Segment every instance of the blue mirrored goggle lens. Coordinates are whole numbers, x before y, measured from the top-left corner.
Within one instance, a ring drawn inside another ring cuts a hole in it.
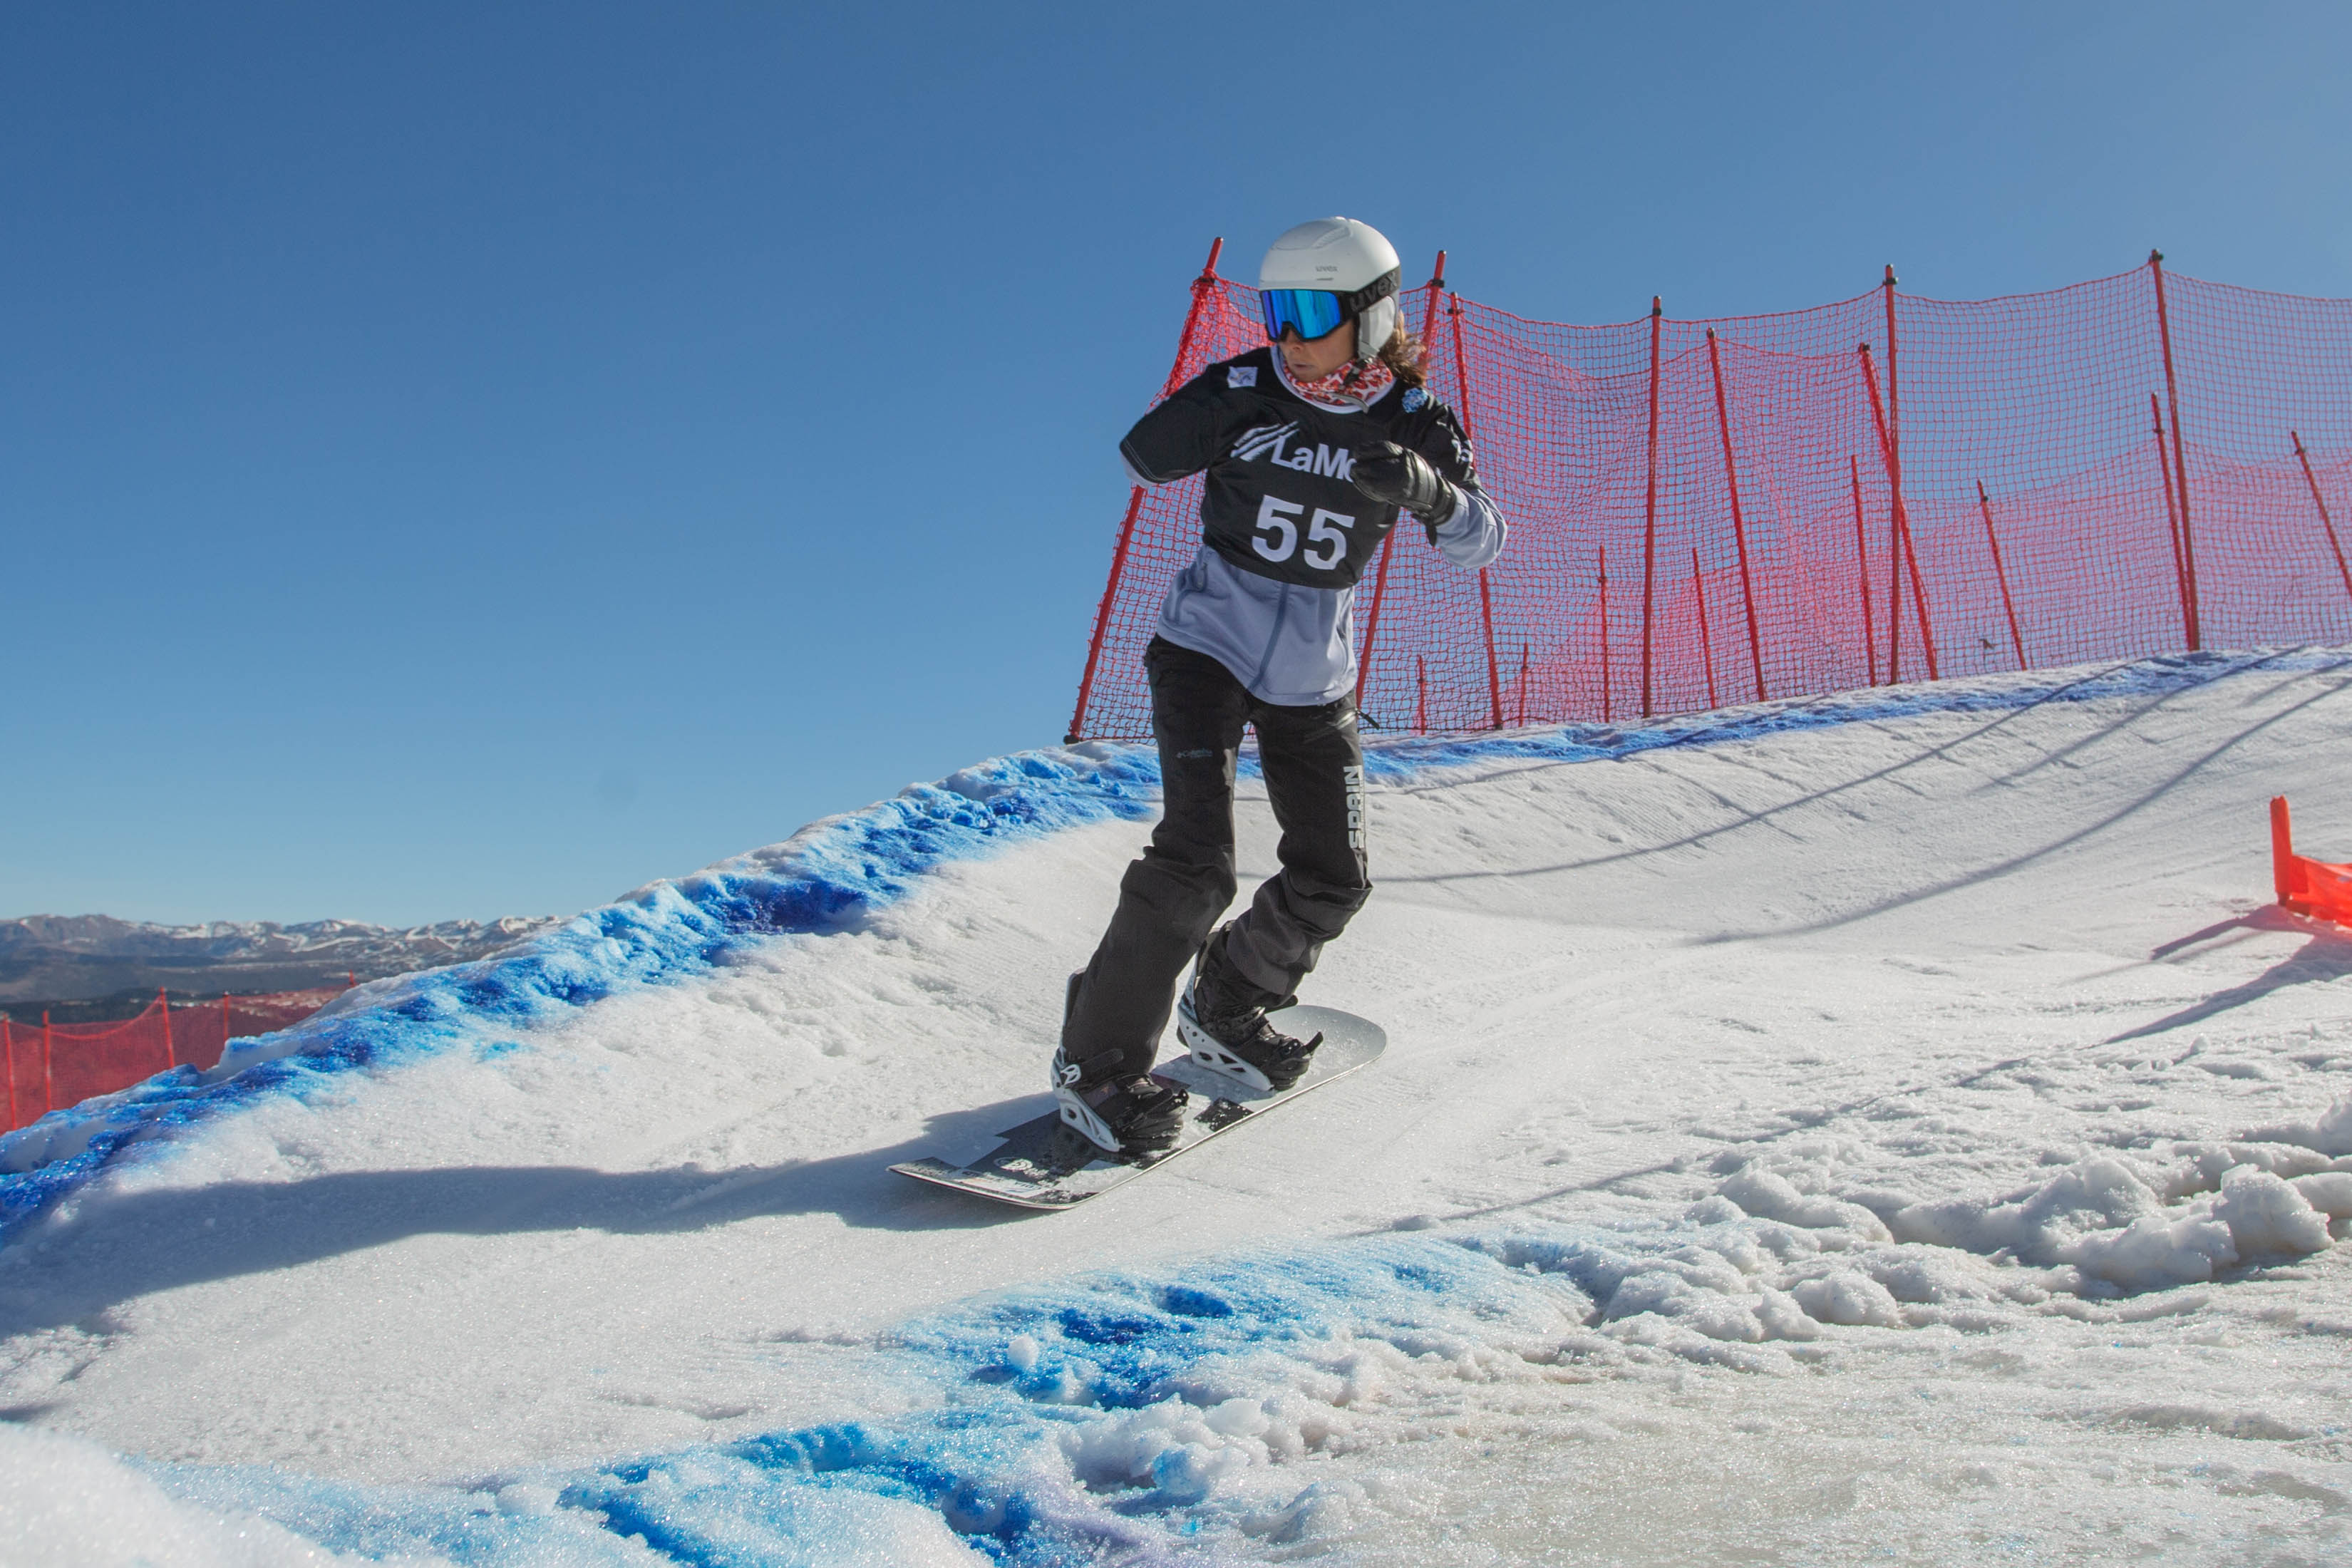
[[[1261,292],[1262,311],[1269,341],[1279,342],[1286,328],[1295,328],[1302,339],[1312,341],[1323,337],[1339,327],[1346,318],[1338,295],[1332,291],[1310,289],[1271,289]]]

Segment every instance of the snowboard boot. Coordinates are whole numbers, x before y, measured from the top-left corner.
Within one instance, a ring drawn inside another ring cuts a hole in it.
[[[1086,1068],[1099,1066],[1100,1058],[1071,1061],[1066,1046],[1057,1047],[1051,1066],[1052,1086],[1061,1121],[1103,1152],[1128,1158],[1172,1149],[1181,1131],[1190,1097],[1183,1086],[1146,1074],[1088,1079]],[[1066,996],[1066,1026],[1082,976],[1072,974]]]
[[[1322,1036],[1303,1041],[1277,1030],[1265,1016],[1270,1006],[1277,1010],[1296,1003],[1296,996],[1276,998],[1251,984],[1233,970],[1223,952],[1230,925],[1215,931],[1202,949],[1192,980],[1177,1005],[1179,1033],[1195,1062],[1262,1091],[1282,1091],[1294,1086],[1306,1071]]]

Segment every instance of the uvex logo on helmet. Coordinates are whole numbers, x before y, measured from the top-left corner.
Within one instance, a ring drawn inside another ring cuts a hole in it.
[[[1285,468],[1344,479],[1352,479],[1352,457],[1349,447],[1332,448],[1319,442],[1310,449],[1302,443],[1286,450],[1286,444],[1297,435],[1297,422],[1256,427],[1244,432],[1233,447],[1233,456],[1248,462],[1263,458]]]

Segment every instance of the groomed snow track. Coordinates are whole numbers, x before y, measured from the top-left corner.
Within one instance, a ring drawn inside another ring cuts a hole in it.
[[[1020,1218],[887,1176],[892,1160],[971,1146],[1036,1111],[1061,973],[1083,960],[1155,805],[1149,751],[1098,744],[1002,759],[594,912],[491,961],[381,984],[203,1077],[171,1074],[0,1142],[0,1559],[30,1563],[891,1563],[2011,1561],[2342,1562],[2352,1506],[2347,1226],[2352,1205],[2352,940],[2268,910],[2263,800],[2285,792],[2313,852],[2352,848],[2352,648],[2215,654],[1852,694],[1661,722],[1381,742],[1371,753],[1376,898],[1308,991],[1382,1020],[1394,1044],[1381,1064],[1254,1132],[1072,1215]],[[1272,868],[1263,798],[1244,807],[1244,878]]]

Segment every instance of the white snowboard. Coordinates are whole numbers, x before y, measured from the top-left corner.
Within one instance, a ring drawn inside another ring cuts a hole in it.
[[[1269,1016],[1282,1032],[1299,1037],[1324,1037],[1304,1078],[1285,1091],[1258,1091],[1193,1062],[1188,1054],[1156,1066],[1153,1076],[1181,1084],[1192,1092],[1187,1121],[1175,1144],[1167,1150],[1129,1159],[1108,1155],[1050,1112],[1002,1133],[1003,1142],[992,1152],[970,1165],[956,1166],[932,1157],[890,1166],[898,1173],[1022,1207],[1039,1209],[1065,1209],[1141,1175],[1205,1142],[1365,1065],[1381,1056],[1386,1042],[1383,1029],[1367,1020],[1335,1009],[1301,1005]]]

